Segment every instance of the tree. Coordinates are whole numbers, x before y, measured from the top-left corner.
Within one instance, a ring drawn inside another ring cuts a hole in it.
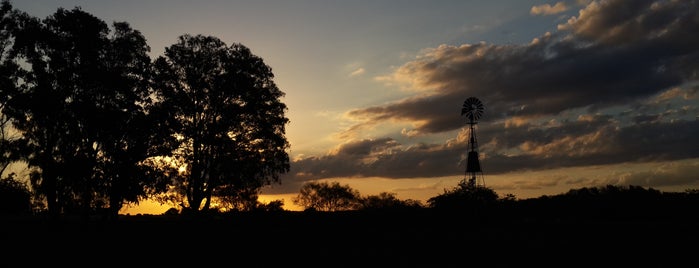
[[[149,69],[150,59],[147,53],[149,49],[142,35],[123,22],[115,22],[113,33],[105,22],[76,7],[71,10],[60,8],[52,15],[41,21],[23,13],[15,20],[18,24],[14,46],[16,50],[15,60],[21,61],[29,68],[24,70],[19,88],[8,104],[7,110],[14,126],[21,134],[28,150],[24,157],[34,170],[31,176],[32,185],[36,192],[46,198],[49,212],[52,216],[80,211],[86,213],[109,205],[113,215],[117,213],[124,201],[133,202],[145,194],[141,175],[145,172],[137,164],[143,160],[150,147],[149,139],[152,134],[146,113],[149,93],[148,79],[146,73]]]
[[[114,31],[109,38],[104,57],[103,88],[102,94],[96,96],[97,109],[95,111],[97,116],[89,119],[98,130],[96,138],[101,152],[98,156],[98,179],[103,183],[104,195],[109,198],[109,208],[112,216],[116,216],[124,203],[136,203],[152,194],[166,190],[167,181],[144,162],[149,156],[162,154],[162,143],[168,139],[168,133],[162,132],[159,123],[159,118],[151,113],[152,106],[150,80],[150,58],[147,54],[150,50],[145,38],[139,31],[132,29],[127,22],[114,22],[113,27]]]
[[[284,201],[280,199],[275,200],[271,201],[268,203],[258,203],[256,210],[264,211],[269,212],[277,212],[284,211]]]
[[[0,5],[0,177],[2,177],[9,166],[19,158],[19,135],[12,127],[10,121],[10,117],[6,115],[5,109],[11,98],[18,90],[17,86],[20,69],[16,62],[13,59],[14,50],[12,49],[15,34],[17,13],[12,7],[9,1],[3,1]]]
[[[31,214],[32,210],[31,201],[31,194],[26,184],[13,178],[16,174],[12,173],[4,178],[0,178],[0,215],[4,214],[23,215],[21,214],[27,215]]]
[[[11,60],[23,60],[32,68],[20,75],[25,84],[15,87],[19,90],[2,94],[7,96],[8,101],[3,111],[11,120],[13,126],[22,133],[22,137],[29,151],[23,157],[27,160],[30,167],[35,167],[41,170],[32,172],[31,176],[35,192],[46,196],[49,212],[56,216],[60,211],[58,203],[60,159],[58,159],[58,149],[60,142],[60,134],[65,132],[60,121],[62,108],[61,96],[51,85],[53,79],[46,69],[47,63],[45,59],[45,55],[41,53],[38,41],[44,34],[40,21],[24,13],[16,12],[12,20],[16,23],[12,33],[13,39],[13,54]],[[6,89],[11,87],[2,87]]]
[[[423,206],[419,200],[401,200],[397,198],[395,193],[382,192],[378,195],[370,195],[366,197],[361,200],[361,208],[365,210],[390,209],[401,209],[416,208],[420,208]]]
[[[262,186],[280,182],[279,175],[289,171],[288,143],[285,137],[285,127],[289,120],[285,117],[286,105],[279,100],[285,95],[274,83],[272,69],[242,44],[236,43],[229,46],[216,37],[199,35],[181,35],[177,43],[167,48],[164,55],[156,59],[154,65],[154,87],[157,91],[158,110],[162,113],[171,136],[176,138],[169,155],[162,155],[179,162],[178,170],[181,176],[173,176],[173,192],[168,196],[188,210],[198,211],[211,209],[212,199],[229,197],[235,200],[242,196],[251,196],[249,191],[258,192]]]
[[[496,205],[498,201],[498,196],[496,192],[491,189],[484,186],[480,186],[470,183],[463,179],[458,185],[451,189],[445,189],[444,193],[433,197],[427,200],[429,207],[441,209],[458,209],[462,210],[466,209],[476,211]]]
[[[307,210],[326,211],[341,211],[359,209],[361,202],[361,197],[358,191],[352,188],[348,185],[342,185],[338,182],[307,182],[302,186],[298,195],[292,200],[295,204],[303,207]]]

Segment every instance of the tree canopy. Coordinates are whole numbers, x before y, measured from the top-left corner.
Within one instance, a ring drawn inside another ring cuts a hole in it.
[[[358,191],[352,188],[348,185],[342,185],[338,182],[308,182],[303,184],[298,194],[293,200],[294,203],[305,208],[306,210],[325,211],[334,211],[353,210],[359,208],[361,204],[361,197]]]
[[[37,199],[44,199],[50,214],[56,216],[66,213],[89,213],[107,208],[111,215],[116,215],[123,205],[157,197],[161,200],[178,200],[191,210],[209,209],[213,197],[219,205],[255,207],[259,189],[264,185],[280,182],[280,174],[289,171],[288,143],[285,137],[286,105],[279,100],[285,94],[275,85],[271,68],[242,44],[227,45],[216,37],[199,35],[182,35],[177,43],[167,48],[165,54],[152,62],[145,37],[126,22],[107,23],[78,7],[69,10],[61,8],[44,19],[35,18],[12,7],[9,1],[3,1],[0,11],[0,139],[0,172],[12,161],[25,160],[31,171],[31,189]],[[10,128],[16,136],[7,135]]]
[[[228,45],[216,37],[200,35],[181,35],[177,43],[167,48],[164,56],[159,57],[154,64],[154,86],[160,111],[166,114],[167,130],[175,139],[169,155],[179,164],[181,176],[173,176],[175,187],[169,196],[188,209],[195,211],[211,209],[212,198],[220,198],[222,203],[234,203],[256,200],[258,190],[263,186],[279,181],[279,175],[289,171],[288,142],[285,137],[285,125],[290,121],[285,117],[286,105],[279,100],[285,95],[274,83],[272,70],[261,58],[253,54],[250,49],[239,43]]]
[[[126,22],[114,22],[111,28],[102,20],[76,7],[71,10],[60,8],[53,14],[42,20],[37,19],[20,12],[15,13],[13,20],[16,26],[7,41],[12,41],[12,60],[25,68],[14,75],[17,91],[11,92],[5,112],[11,119],[12,124],[22,135],[24,158],[33,170],[31,181],[36,193],[45,198],[51,214],[56,215],[64,212],[89,211],[96,208],[109,207],[116,216],[124,201],[134,202],[145,194],[135,178],[134,167],[145,155],[147,141],[137,140],[148,136],[148,131],[142,131],[148,94],[147,75],[150,59],[147,53],[150,49],[141,33],[133,29]]]
[[[450,189],[445,189],[443,193],[428,199],[427,201],[429,206],[433,208],[444,209],[473,209],[487,207],[491,207],[496,204],[499,198],[497,193],[493,190],[487,187],[475,185],[470,181],[462,180],[458,185]]]
[[[13,10],[9,2],[3,1],[0,5],[0,179],[5,173],[5,171],[14,160],[17,160],[18,154],[18,138],[13,131],[10,121],[10,117],[7,116],[5,111],[10,98],[17,89],[17,85],[18,73],[20,69],[16,62],[13,61],[12,41],[15,30],[17,12]]]

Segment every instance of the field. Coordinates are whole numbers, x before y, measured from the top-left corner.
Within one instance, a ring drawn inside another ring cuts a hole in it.
[[[10,218],[3,229],[4,245],[13,245],[6,256],[46,256],[51,258],[38,257],[34,261],[81,265],[98,260],[105,265],[172,265],[185,264],[260,267],[366,267],[370,266],[401,267],[485,267],[553,266],[557,267],[612,266],[674,267],[682,263],[693,262],[699,249],[699,217],[692,215],[632,218],[579,218],[486,216],[482,217],[424,210],[404,212],[337,212],[333,213],[285,212],[245,213],[200,219],[158,215],[123,216],[116,221],[65,219],[57,222],[33,218]]]

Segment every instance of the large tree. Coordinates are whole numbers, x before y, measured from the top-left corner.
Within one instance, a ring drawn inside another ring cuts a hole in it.
[[[63,104],[65,98],[64,93],[53,87],[52,82],[55,80],[48,70],[47,55],[42,53],[38,40],[44,36],[44,29],[38,19],[29,16],[25,13],[17,12],[12,19],[15,23],[12,34],[13,38],[13,61],[24,61],[29,68],[21,77],[23,84],[16,86],[17,91],[10,92],[7,96],[8,100],[3,112],[12,120],[12,125],[22,133],[22,137],[29,151],[23,156],[27,161],[30,167],[38,169],[32,173],[32,179],[36,184],[32,185],[36,194],[44,196],[50,213],[56,217],[60,212],[59,197],[61,176],[59,175],[63,159],[59,155],[61,140],[61,134],[66,132],[61,120],[64,109]]]
[[[17,80],[19,76],[20,68],[13,59],[13,52],[14,33],[17,26],[15,22],[18,15],[13,9],[11,4],[7,1],[0,2],[0,179],[12,162],[16,160],[18,155],[17,150],[18,135],[12,128],[10,122],[10,117],[5,114],[5,108],[11,98],[17,90]]]
[[[280,182],[279,175],[289,171],[288,142],[285,136],[285,127],[289,120],[285,117],[286,105],[279,99],[285,95],[274,83],[272,69],[259,57],[253,54],[250,49],[239,43],[228,45],[216,37],[200,35],[181,35],[177,43],[165,49],[165,54],[155,61],[155,71],[154,86],[157,90],[161,113],[167,114],[169,119],[166,124],[177,141],[170,155],[163,155],[178,166],[178,174],[172,177],[174,188],[171,196],[185,209],[194,211],[209,210],[214,197],[234,200],[256,198],[255,194],[262,186]]]
[[[79,209],[85,212],[109,206],[116,214],[124,201],[133,202],[145,194],[142,186],[143,181],[134,178],[142,173],[137,164],[146,157],[151,133],[145,110],[148,104],[148,80],[146,74],[150,67],[149,49],[142,35],[123,22],[115,22],[113,34],[105,22],[77,7],[71,10],[61,8],[42,21],[25,15],[17,16],[18,24],[14,46],[17,52],[15,59],[27,65],[26,72],[21,78],[20,90],[13,96],[7,108],[13,124],[22,134],[30,153],[25,156],[29,165],[36,170],[32,176],[32,185],[35,191],[46,198],[49,211],[54,216]]]
[[[168,139],[168,132],[161,132],[159,117],[151,112],[152,105],[150,81],[150,58],[147,54],[150,50],[145,38],[139,31],[132,29],[127,22],[115,22],[104,51],[99,93],[94,95],[96,105],[90,108],[95,112],[88,114],[85,121],[91,122],[97,131],[95,136],[99,148],[97,173],[94,177],[102,184],[103,194],[108,197],[111,215],[116,216],[124,203],[137,203],[142,199],[148,198],[153,192],[163,191],[167,182],[161,175],[155,172],[144,162],[149,156],[162,154],[164,140]]]

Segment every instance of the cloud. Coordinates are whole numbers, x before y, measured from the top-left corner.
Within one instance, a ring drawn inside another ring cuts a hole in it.
[[[577,37],[605,44],[620,44],[655,45],[655,47],[644,47],[648,50],[653,49],[671,50],[679,49],[678,53],[684,53],[695,49],[697,44],[697,38],[692,36],[698,28],[695,16],[697,8],[697,3],[693,1],[655,1],[643,0],[641,1],[596,1],[580,11],[578,16],[570,18],[567,23],[558,26],[559,30],[572,30]],[[678,42],[685,38],[687,42]],[[658,43],[665,40],[670,43]]]
[[[680,162],[676,162],[664,163],[658,167],[652,170],[636,171],[621,172],[612,178],[608,178],[602,182],[603,184],[620,185],[629,185],[652,186],[655,188],[662,187],[697,184],[699,181],[699,177],[695,176],[699,173],[699,161],[684,161]]]
[[[471,96],[477,96],[487,107],[482,121],[495,121],[516,116],[553,116],[577,108],[597,109],[629,104],[697,79],[699,62],[699,36],[689,34],[690,29],[699,32],[699,24],[690,10],[697,10],[695,2],[669,1],[661,5],[636,0],[627,10],[635,11],[624,20],[617,21],[619,1],[606,1],[604,5],[594,2],[580,12],[581,16],[573,20],[559,32],[541,36],[538,42],[524,45],[499,45],[483,43],[454,46],[443,45],[426,51],[416,59],[399,67],[390,78],[394,84],[410,84],[420,94],[385,105],[357,109],[349,112],[350,116],[368,121],[397,121],[418,122],[415,130],[427,134],[459,129],[463,122],[456,117],[462,101]],[[602,29],[613,29],[620,37]],[[622,25],[611,25],[611,21],[618,22]],[[661,31],[665,34],[647,34]],[[672,16],[672,20],[659,19]]]
[[[349,74],[349,77],[353,77],[361,75],[365,73],[365,69],[363,68],[359,68],[353,71]]]
[[[355,121],[343,133],[348,137],[360,137],[371,128],[386,128],[390,125],[409,125],[413,128],[400,128],[390,137],[360,139],[342,145],[325,155],[308,157],[294,161],[291,166],[292,172],[286,179],[297,183],[309,179],[366,177],[407,178],[457,176],[463,175],[467,138],[464,118],[460,118],[460,109],[464,99],[475,96],[485,104],[485,112],[476,128],[483,169],[490,174],[502,174],[520,171],[619,164],[633,162],[674,161],[699,158],[699,127],[697,97],[699,78],[699,24],[696,14],[699,5],[697,1],[612,1],[593,1],[566,23],[559,26],[558,32],[542,34],[536,42],[520,45],[500,45],[484,43],[440,46],[424,50],[419,56],[395,69],[392,74],[381,78],[384,82],[412,89],[415,95],[384,104],[350,110],[344,115]],[[624,177],[627,182],[635,181],[637,174]]]
[[[699,121],[682,121],[671,123],[659,123],[621,127],[610,117],[598,116],[589,121],[583,120],[566,123],[551,129],[541,129],[529,124],[503,131],[503,125],[492,125],[478,130],[479,137],[489,137],[481,142],[481,164],[485,172],[490,175],[571,167],[623,164],[629,162],[671,161],[699,158],[699,143],[695,138],[699,133]],[[467,131],[463,130],[457,138],[440,143],[401,144],[390,138],[356,140],[340,145],[324,156],[311,156],[294,160],[291,165],[291,172],[284,176],[285,187],[294,193],[305,181],[322,179],[376,177],[397,179],[452,176],[457,177],[463,176],[465,168],[465,154],[468,150]]]
[[[530,14],[535,15],[549,15],[556,14],[564,12],[568,10],[568,6],[563,2],[558,2],[552,6],[549,4],[537,5],[539,6],[533,6],[530,10]]]

